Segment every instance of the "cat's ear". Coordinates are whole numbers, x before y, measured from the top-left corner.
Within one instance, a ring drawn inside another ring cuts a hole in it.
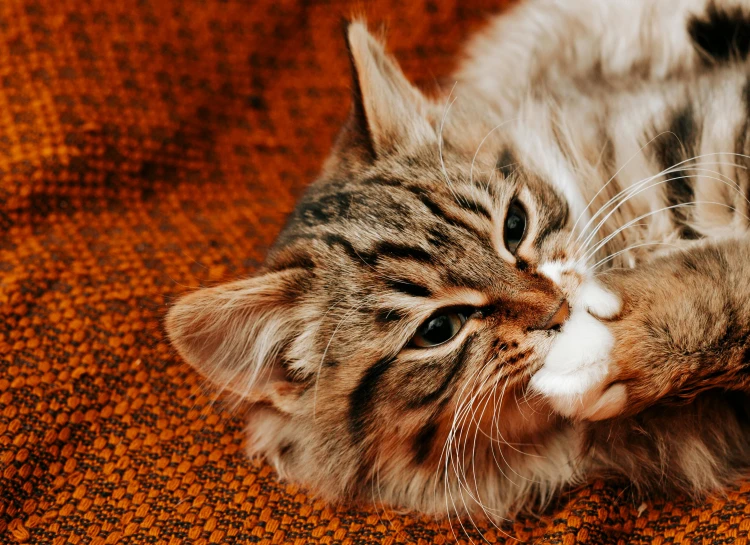
[[[299,300],[309,287],[311,271],[295,268],[198,290],[182,297],[170,308],[165,321],[166,330],[173,345],[184,359],[218,387],[255,402],[268,402],[282,410],[294,400],[299,385],[290,379],[280,360],[285,352],[305,328],[305,313]]]
[[[347,26],[346,35],[353,76],[352,87],[352,110],[343,134],[347,144],[360,147],[374,158],[388,154],[416,143],[430,142],[436,140],[436,134],[428,119],[429,101],[408,81],[394,58],[387,54],[382,44],[370,34],[363,22],[353,22]]]

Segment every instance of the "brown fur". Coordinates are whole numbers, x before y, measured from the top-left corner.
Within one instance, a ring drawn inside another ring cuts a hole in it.
[[[734,192],[725,195],[735,208],[723,219],[705,208],[660,213],[629,230],[615,231],[651,209],[650,200],[686,199],[679,181],[659,172],[705,149],[693,121],[707,116],[700,106],[716,82],[706,75],[653,92],[662,102],[689,105],[670,115],[640,108],[634,121],[627,105],[650,100],[649,92],[622,92],[597,110],[589,97],[573,97],[565,108],[551,99],[518,107],[521,120],[505,131],[503,113],[470,89],[454,105],[449,94],[434,102],[417,91],[361,23],[347,30],[353,69],[353,110],[321,174],[294,211],[258,276],[188,294],[170,309],[166,324],[171,340],[185,359],[217,384],[255,403],[248,425],[250,453],[264,455],[284,477],[305,483],[327,499],[348,498],[387,503],[431,513],[480,514],[497,520],[519,508],[547,500],[555,490],[598,473],[623,472],[641,486],[701,492],[724,484],[748,451],[744,397],[724,402],[714,389],[744,387],[745,332],[750,303],[733,299],[742,290],[750,255],[743,242],[693,243],[690,238],[744,230]],[[625,310],[608,324],[616,339],[616,365],[610,380],[627,384],[630,403],[625,416],[601,423],[572,423],[550,411],[546,401],[525,391],[530,377],[541,368],[558,332],[546,327],[585,281],[585,275],[570,273],[558,284],[540,272],[542,263],[569,261],[601,242],[591,253],[591,260],[613,256],[606,266],[639,265],[635,270],[605,276],[606,283],[625,298]],[[631,188],[648,176],[665,182],[621,201],[588,241],[576,237],[585,209],[571,212],[570,183],[574,176],[584,198],[597,210],[624,188]],[[456,337],[442,345],[422,351],[409,343],[422,323],[438,310],[469,306],[472,312]],[[528,215],[527,232],[515,255],[505,247],[503,230],[510,203],[518,199]],[[642,241],[670,241],[686,250],[654,259],[658,252],[634,246]],[[645,140],[671,127],[682,137],[632,155]],[[720,82],[736,100],[740,93],[734,73]],[[637,125],[633,142],[611,128]],[[692,403],[677,410],[670,405],[679,399]],[[593,86],[590,93],[598,98],[604,89]]]
[[[634,414],[657,402],[686,404],[706,390],[717,389],[747,391],[750,377],[750,297],[746,296],[750,275],[750,242],[744,238],[696,243],[689,248],[654,260],[636,269],[612,271],[604,275],[607,283],[624,294],[625,306],[622,315],[610,324],[616,340],[613,378],[627,385],[629,398],[626,414]]]

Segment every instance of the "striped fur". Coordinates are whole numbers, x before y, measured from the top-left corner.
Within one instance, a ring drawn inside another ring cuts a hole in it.
[[[707,393],[684,410],[696,416],[710,410],[715,417],[684,419],[666,409],[594,424],[569,421],[565,416],[612,416],[623,410],[621,398],[601,397],[601,387],[616,374],[605,355],[622,340],[615,325],[626,283],[608,279],[608,292],[593,273],[621,267],[648,270],[645,265],[706,241],[745,235],[748,214],[746,159],[750,103],[750,73],[746,66],[750,4],[696,0],[657,3],[646,0],[558,2],[554,0],[527,0],[500,17],[470,43],[455,87],[429,99],[407,81],[394,60],[359,22],[346,32],[354,74],[352,111],[321,174],[296,207],[259,276],[190,293],[169,310],[166,329],[181,355],[211,380],[255,403],[248,427],[250,452],[266,456],[284,477],[306,483],[323,496],[383,502],[438,515],[455,512],[499,519],[522,507],[543,503],[558,489],[594,474],[624,471],[640,485],[662,484],[697,493],[725,482],[748,447],[738,402],[726,403]],[[469,317],[457,335],[444,344],[425,350],[409,344],[421,324],[442,309],[465,308]],[[508,250],[503,229],[512,202],[527,213],[527,231],[515,254]],[[567,322],[550,327],[563,305],[571,311]]]

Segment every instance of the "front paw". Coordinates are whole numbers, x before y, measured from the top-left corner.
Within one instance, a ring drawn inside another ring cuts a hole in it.
[[[567,294],[572,304],[571,315],[555,338],[542,367],[530,380],[530,389],[545,398],[556,412],[569,417],[579,419],[603,419],[617,415],[624,407],[627,397],[625,386],[611,384],[615,371],[611,356],[615,341],[611,331],[600,319],[612,319],[622,311],[622,303],[619,297],[582,272],[563,265],[557,270],[547,265],[549,275]]]
[[[578,309],[564,325],[547,355],[543,367],[531,378],[530,387],[533,391],[542,395],[559,414],[578,419],[602,419],[616,415],[621,411],[626,400],[625,388],[621,385],[609,386],[608,379],[612,374],[610,355],[614,344],[613,336],[605,325],[585,310]]]

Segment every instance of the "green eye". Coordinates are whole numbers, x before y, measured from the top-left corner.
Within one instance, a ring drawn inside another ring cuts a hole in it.
[[[526,231],[527,218],[526,213],[522,206],[514,200],[510,206],[507,213],[503,230],[504,242],[508,251],[515,255],[519,245],[522,241]]]
[[[466,314],[461,312],[452,311],[434,315],[426,320],[418,329],[410,344],[415,347],[422,348],[430,348],[447,342],[453,338],[460,330],[463,325],[467,320]]]

